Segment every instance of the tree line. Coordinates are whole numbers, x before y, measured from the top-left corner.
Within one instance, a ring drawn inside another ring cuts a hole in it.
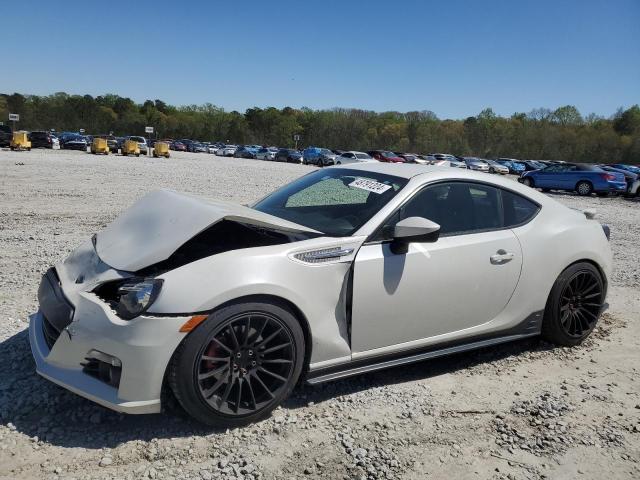
[[[432,111],[384,112],[339,108],[323,110],[284,108],[250,108],[243,113],[225,110],[209,103],[201,105],[173,106],[157,99],[138,104],[129,98],[111,94],[97,96],[57,93],[47,96],[14,94],[0,94],[0,121],[6,121],[9,113],[20,113],[19,128],[27,130],[52,129],[59,131],[77,131],[82,128],[89,134],[144,135],[144,126],[153,126],[160,138],[189,138],[204,141],[219,141],[243,144],[247,143],[290,147],[294,144],[293,135],[300,135],[302,146],[312,145],[336,149],[370,150],[377,149],[419,153],[442,152],[489,158],[504,157],[592,162],[625,162],[640,163],[640,107],[635,105],[625,110],[620,109],[607,119],[592,113],[584,117],[573,105],[562,106],[554,110],[542,108],[505,117],[496,115],[490,107],[473,116],[461,120],[439,119]]]

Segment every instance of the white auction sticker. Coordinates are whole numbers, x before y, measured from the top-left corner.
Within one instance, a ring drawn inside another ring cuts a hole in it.
[[[350,187],[358,188],[369,191],[375,193],[380,194],[386,191],[391,188],[391,186],[372,180],[362,178],[358,178],[349,184]]]

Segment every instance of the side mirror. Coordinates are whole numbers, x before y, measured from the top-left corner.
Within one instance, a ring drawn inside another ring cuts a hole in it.
[[[440,231],[440,225],[430,220],[420,217],[409,217],[400,221],[395,225],[393,235],[393,240],[391,244],[391,251],[395,254],[403,254],[407,252],[409,243],[432,243],[437,241]]]

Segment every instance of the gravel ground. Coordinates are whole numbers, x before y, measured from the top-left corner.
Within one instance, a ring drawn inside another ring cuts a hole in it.
[[[11,152],[0,151],[0,406],[0,478],[131,479],[249,479],[312,478],[377,479],[406,478],[640,478],[639,317],[640,306],[640,202],[613,198],[579,198],[573,195],[553,195],[557,200],[576,208],[596,208],[602,221],[611,225],[615,264],[609,299],[611,307],[590,339],[576,349],[555,348],[536,339],[312,387],[299,387],[285,404],[261,423],[228,432],[196,425],[178,413],[136,417],[113,414],[36,376],[26,333],[28,315],[36,310],[36,289],[42,272],[147,191],[163,187],[247,204],[313,168],[305,166],[222,158],[204,154],[175,153],[171,159],[97,157],[79,152],[53,151]]]

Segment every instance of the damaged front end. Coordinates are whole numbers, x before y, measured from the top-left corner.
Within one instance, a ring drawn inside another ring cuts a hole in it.
[[[131,413],[152,413],[160,410],[160,395],[165,371],[173,353],[187,333],[180,328],[195,315],[209,312],[227,302],[255,295],[278,297],[297,307],[312,332],[312,361],[329,361],[350,355],[348,332],[350,267],[354,256],[364,238],[329,238],[314,230],[242,206],[220,202],[210,202],[164,190],[146,195],[101,232],[75,249],[69,256],[46,273],[39,289],[40,310],[30,318],[30,340],[38,373],[61,386],[115,410]]]

